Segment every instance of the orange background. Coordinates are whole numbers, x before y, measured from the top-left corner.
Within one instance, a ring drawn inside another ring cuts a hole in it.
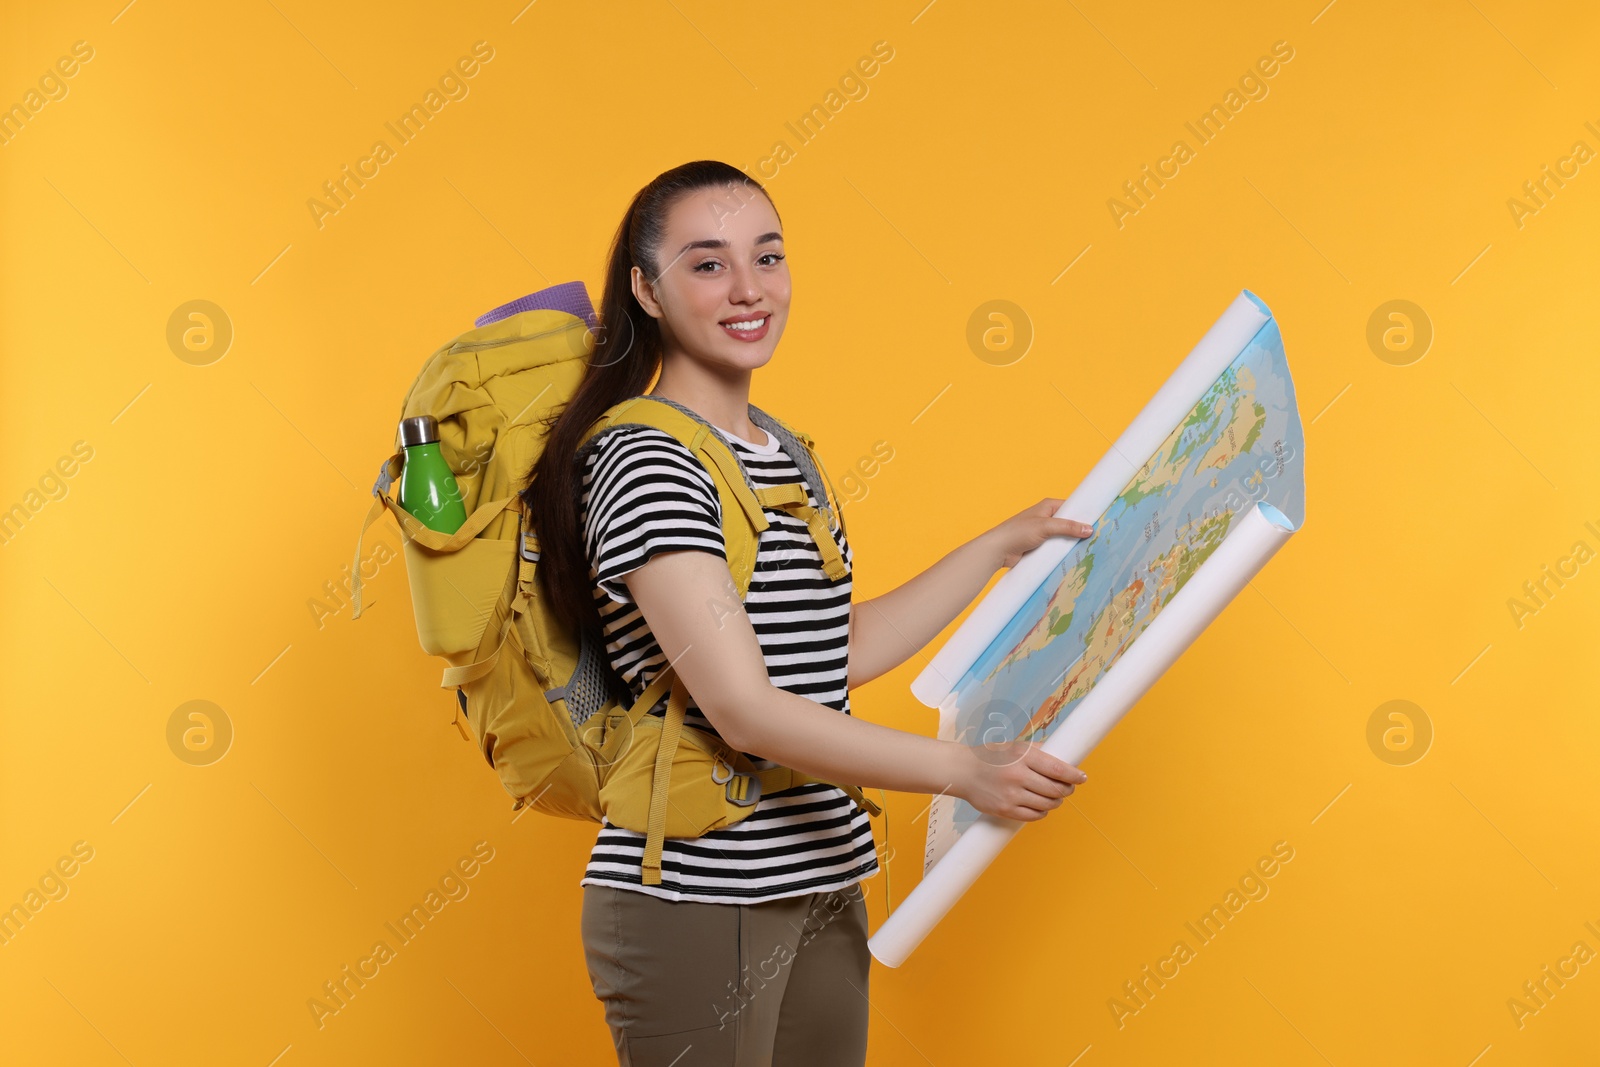
[[[47,883],[56,893],[0,950],[7,1061],[77,1063],[609,1063],[609,1038],[582,965],[578,882],[593,826],[509,813],[510,798],[455,728],[436,662],[418,650],[400,561],[380,566],[370,615],[313,607],[342,576],[406,387],[425,356],[499,302],[572,278],[596,289],[607,244],[632,193],[662,169],[719,157],[765,178],[784,220],[796,296],[788,331],[752,399],[813,432],[847,497],[859,599],[880,595],[1041,496],[1066,496],[1242,287],[1260,294],[1279,318],[1307,429],[1308,523],[1088,760],[1091,783],[1015,843],[903,968],[872,973],[872,1063],[1578,1064],[1600,1029],[1600,966],[1591,960],[1520,1024],[1507,1002],[1582,943],[1600,952],[1595,649],[1600,593],[1594,300],[1600,181],[1591,158],[1521,224],[1507,203],[1581,142],[1600,150],[1595,11],[1579,3],[936,4],[518,3],[345,7],[292,0],[231,4],[12,4],[0,18],[0,104],[22,103],[79,40],[93,50],[0,148],[1,509],[25,509],[0,545],[5,666],[0,907]],[[306,1005],[481,841],[492,853],[428,927],[320,1029]],[[1281,840],[1294,855],[1222,933],[1120,1027],[1109,1004]],[[306,204],[481,40],[494,56],[320,228]],[[168,318],[197,298],[221,307],[234,336],[222,358],[197,366],[168,347]],[[192,766],[167,739],[173,712],[192,699],[215,703],[234,735],[223,759]],[[936,716],[908,695],[921,655],[854,696],[865,718],[930,733]],[[1390,699],[1412,702],[1434,735],[1425,756],[1405,765],[1368,740],[1368,720]],[[999,359],[968,346],[968,321],[989,300],[1013,301],[1034,333],[1026,355]],[[1186,130],[1282,40],[1294,53],[1209,144]],[[1374,350],[1367,321],[1397,298],[1419,306],[1435,333],[1426,354]],[[919,878],[922,796],[889,795],[896,900]],[[1107,203],[1181,138],[1194,157],[1120,227]],[[1520,625],[1508,603],[1560,564],[1569,577]],[[881,40],[893,57],[830,101],[828,93]],[[830,102],[841,106],[806,144],[785,125]],[[868,884],[874,928],[884,917],[883,876]]]

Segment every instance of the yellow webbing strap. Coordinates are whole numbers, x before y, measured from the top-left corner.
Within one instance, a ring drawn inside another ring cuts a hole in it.
[[[642,424],[666,432],[698,457],[718,487],[719,499],[731,498],[738,503],[738,511],[725,505],[723,509],[723,527],[729,565],[741,598],[745,595],[754,566],[760,532],[768,528],[769,522],[761,505],[743,476],[729,446],[719,435],[660,399],[647,394],[619,402],[592,423],[581,440],[585,443],[605,429],[622,424]],[[737,520],[741,511],[746,522]]]
[[[849,573],[823,513],[809,504],[805,488],[800,482],[760,489],[758,495],[763,505],[785,510],[806,522],[822,557],[824,570],[830,579],[839,580]]]
[[[362,525],[351,569],[352,583],[352,618],[359,618],[362,610],[361,577],[362,544],[369,528],[386,510],[392,513],[401,527],[404,536],[431,550],[443,552],[454,552],[466,546],[497,516],[507,509],[520,507],[521,496],[514,495],[485,503],[476,509],[459,529],[449,534],[432,530],[402,508],[384,492],[375,487],[373,503]],[[404,455],[396,452],[386,463],[384,470],[389,479],[397,479],[403,466]]]
[[[872,818],[884,814],[884,846],[883,859],[880,866],[884,873],[886,905],[886,914],[892,911],[892,892],[889,881],[889,862],[892,858],[893,852],[890,842],[886,797],[882,806],[870,800],[859,787],[839,783],[827,782],[826,784],[835,785],[843,791],[863,810]],[[795,772],[796,777],[813,781],[825,781]],[[880,788],[880,798],[884,794]]]
[[[839,495],[816,448],[816,442],[810,434],[791,425],[775,416],[769,416],[800,440],[808,452],[813,466],[819,473],[826,487],[827,498],[826,502],[838,519],[842,531],[844,527],[843,506],[844,501]],[[819,503],[823,503],[822,491],[817,487],[811,487],[813,494],[818,497]]]
[[[890,881],[890,869],[893,853],[890,843],[890,825],[887,813],[887,801],[885,796],[884,801],[884,856],[882,866],[885,881],[886,915],[892,912],[892,887]],[[880,798],[884,793],[880,788]]]
[[[514,495],[485,503],[479,506],[456,531],[448,534],[429,528],[386,496],[380,498],[380,503],[392,511],[410,539],[431,550],[441,552],[453,552],[465,547],[500,513],[520,506],[520,496]]]
[[[376,485],[373,490],[374,501],[362,525],[351,570],[352,582],[352,618],[359,618],[362,610],[362,585],[361,572],[362,544],[369,528],[386,511],[387,495]],[[391,482],[400,475],[403,456],[398,453],[387,459],[379,480],[379,485],[383,485],[385,479]]]
[[[872,818],[884,813],[884,854],[880,866],[884,873],[886,905],[887,911],[892,911],[892,890],[889,879],[889,862],[893,856],[886,805],[881,806],[868,799],[859,787],[829,781],[811,776],[787,767],[780,766],[759,771],[757,775],[761,780],[761,793],[763,797],[769,793],[813,782],[837,786]]]
[[[848,795],[864,810],[872,817],[878,816],[882,811],[880,806],[865,796],[864,792],[859,787],[842,784],[838,786]]]
[[[712,438],[712,432],[703,426],[698,426],[690,444],[691,451],[697,452],[702,458],[715,464],[723,480],[732,490],[744,509],[752,525],[757,532],[766,529],[768,522],[759,499],[760,490],[752,492],[726,443],[719,441],[724,447],[716,448],[708,447],[705,442]]]
[[[536,585],[536,561],[527,559],[523,553],[523,549],[531,545],[533,551],[538,554],[538,544],[536,535],[531,531],[521,530],[522,543],[519,547],[517,554],[519,562],[519,573],[518,584],[519,590],[531,599],[535,595]]]
[[[856,804],[874,818],[883,810],[867,797],[859,787],[835,782],[809,775],[786,766],[777,766],[758,771],[754,775],[761,780],[761,795],[766,796],[772,793],[811,783],[818,783],[836,786],[846,793]]]
[[[646,394],[623,401],[595,420],[584,434],[584,442],[602,430],[618,424],[639,423],[657,428],[676,438],[687,448],[715,465],[728,489],[738,501],[753,527],[759,532],[767,527],[767,520],[744,478],[726,443],[706,427],[653,396]],[[721,447],[706,446],[707,439],[716,439]]]
[[[455,552],[470,544],[495,518],[507,510],[520,510],[523,506],[521,497],[517,494],[484,503],[477,508],[456,531],[447,534],[427,527],[375,486],[373,503],[363,524],[352,569],[352,618],[359,618],[362,609],[360,567],[362,542],[368,529],[386,510],[392,513],[401,527],[404,536],[428,549],[439,552]],[[513,564],[493,616],[500,624],[496,635],[493,620],[486,630],[474,663],[446,668],[440,684],[442,688],[453,688],[483,677],[493,668],[513,627],[513,616],[527,610],[530,587],[519,588],[519,577],[532,569]],[[403,454],[397,453],[386,462],[384,470],[390,479],[398,477],[403,465]],[[495,644],[492,652],[486,652],[491,641]]]
[[[655,679],[645,688],[640,697],[628,711],[614,716],[619,719],[625,717],[636,727],[660,698],[676,680],[672,667],[668,666],[662,669]]]
[[[872,818],[884,814],[884,848],[883,861],[880,865],[884,873],[885,882],[886,914],[892,911],[892,893],[889,881],[889,862],[893,854],[890,844],[889,827],[885,797],[885,806],[881,806],[868,799],[859,787],[843,784],[829,782],[842,790]],[[880,789],[880,796],[884,795]]]
[[[642,885],[656,885],[661,883],[661,865],[671,768],[687,709],[687,692],[680,680],[673,678],[672,691],[656,757],[652,778],[652,793],[647,823],[647,832],[642,864]]]

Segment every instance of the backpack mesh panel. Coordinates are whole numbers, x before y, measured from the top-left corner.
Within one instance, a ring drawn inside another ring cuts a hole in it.
[[[603,652],[585,630],[581,638],[579,655],[570,679],[565,687],[568,712],[574,726],[580,726],[610,700],[615,700],[617,691],[614,674]]]

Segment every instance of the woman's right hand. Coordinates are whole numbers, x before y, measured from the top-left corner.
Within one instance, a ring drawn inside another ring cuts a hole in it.
[[[957,761],[962,772],[950,790],[983,813],[1019,821],[1037,821],[1062,804],[1064,798],[1087,779],[1085,772],[1043,751],[1039,742],[1012,742],[971,746],[958,742],[948,742],[961,748]]]

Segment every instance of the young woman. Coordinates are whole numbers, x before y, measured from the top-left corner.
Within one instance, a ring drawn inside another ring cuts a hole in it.
[[[1053,516],[1062,501],[1048,498],[954,550],[901,588],[854,606],[850,578],[829,579],[806,522],[769,507],[748,594],[740,601],[727,564],[716,485],[694,454],[665,432],[641,427],[612,431],[579,454],[580,436],[610,405],[647,392],[695,413],[720,431],[758,487],[801,480],[796,461],[750,417],[750,375],[770,361],[786,323],[792,289],[778,213],[761,187],[727,163],[699,160],[662,173],[634,196],[610,251],[594,352],[580,388],[555,419],[525,495],[538,525],[546,590],[553,604],[603,640],[612,666],[636,699],[669,661],[691,695],[686,724],[713,732],[738,749],[823,779],[908,792],[951,793],[994,815],[1032,822],[1059,806],[1085,774],[1027,743],[986,750],[882,727],[851,716],[848,691],[896,667],[942,631],[1003,568],[1051,536],[1085,536],[1087,525]],[[878,872],[869,818],[837,787],[818,782],[764,796],[745,820],[697,839],[666,839],[660,885],[641,884],[642,834],[603,825],[583,879],[582,935],[592,987],[604,1006],[621,1065],[863,1065],[869,1016],[866,911],[858,882]],[[832,534],[847,565],[851,549],[836,523]]]

